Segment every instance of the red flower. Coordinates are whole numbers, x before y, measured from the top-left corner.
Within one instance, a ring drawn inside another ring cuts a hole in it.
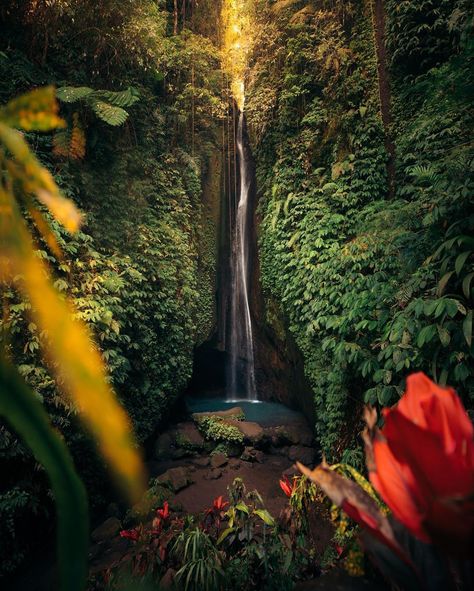
[[[289,479],[288,476],[285,475],[283,480],[279,481],[280,486],[286,496],[289,498],[291,497],[294,491],[296,484],[294,479],[292,483]]]
[[[213,506],[213,510],[218,513],[222,512],[229,503],[223,501],[223,497],[221,494],[220,496],[215,499],[214,498]]]
[[[375,431],[372,441],[367,441],[371,482],[398,519],[417,537],[426,542],[435,541],[451,549],[461,549],[472,540],[474,525],[473,509],[474,479],[474,456],[473,427],[460,400],[453,389],[439,387],[421,372],[408,376],[406,392],[396,407],[384,410],[385,426],[381,432]],[[370,461],[372,455],[374,466]]]
[[[162,519],[165,520],[168,518],[170,513],[169,508],[169,502],[165,501],[162,509],[157,509],[156,511],[156,515]]]
[[[156,516],[153,520],[152,525],[152,529],[151,533],[154,535],[160,535],[161,532],[165,523],[169,517],[170,513],[169,509],[169,505],[167,501],[165,501],[162,508],[156,509]]]
[[[120,536],[123,538],[129,539],[133,541],[138,541],[139,537],[139,533],[137,529],[132,529],[130,530],[124,530],[120,531]]]

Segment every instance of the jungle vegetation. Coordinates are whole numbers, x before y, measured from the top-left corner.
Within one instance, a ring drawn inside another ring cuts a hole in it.
[[[237,106],[236,71],[245,83],[245,110],[258,181],[258,257],[267,324],[283,343],[291,338],[301,356],[314,405],[314,430],[320,451],[337,472],[362,486],[382,513],[392,506],[364,476],[364,454],[360,439],[363,406],[389,407],[401,400],[409,373],[423,371],[439,386],[452,385],[467,409],[473,409],[474,387],[473,313],[474,289],[473,15],[469,0],[244,0],[238,3],[240,33],[245,35],[245,59],[238,61],[222,47],[235,42],[223,28],[221,9],[236,10],[235,0],[194,0],[10,0],[0,5],[0,271],[2,307],[0,322],[0,579],[19,571],[46,535],[52,536],[51,517],[57,509],[59,539],[79,523],[77,544],[61,556],[64,588],[83,589],[88,529],[86,495],[93,520],[118,493],[110,469],[132,503],[145,487],[141,451],[167,420],[191,379],[194,349],[210,337],[216,325],[216,276],[219,263],[217,221],[205,193],[231,184],[231,146]],[[177,568],[177,580],[185,589],[291,589],[295,579],[314,574],[308,514],[320,495],[312,481],[321,485],[322,471],[282,483],[291,511],[283,530],[265,508],[262,499],[234,482],[228,505],[217,499],[202,521],[171,517],[161,502],[155,530],[126,529],[120,534],[136,543],[133,559],[150,575],[161,575],[167,560]],[[347,548],[349,570],[358,571],[361,561],[353,524],[335,506],[336,540]],[[241,431],[225,429],[219,421],[203,420],[202,430],[223,444],[241,443]],[[68,569],[78,554],[84,557],[76,572]],[[332,548],[322,562],[331,564],[337,559]],[[89,582],[90,588],[104,588],[99,580]],[[169,534],[162,551],[160,534]]]

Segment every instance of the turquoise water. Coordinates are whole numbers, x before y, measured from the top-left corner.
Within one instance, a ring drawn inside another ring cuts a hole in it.
[[[298,420],[302,420],[302,414],[297,411],[290,409],[284,405],[279,403],[258,401],[240,400],[236,399],[231,401],[217,398],[198,398],[188,397],[185,402],[189,413],[226,410],[238,406],[243,410],[247,421],[256,421],[263,426],[270,426],[283,425]]]

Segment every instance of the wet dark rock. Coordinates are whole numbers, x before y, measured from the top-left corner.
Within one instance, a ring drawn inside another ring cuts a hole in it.
[[[111,539],[118,534],[122,527],[120,520],[116,517],[109,517],[100,525],[92,531],[91,537],[94,542],[100,542]]]
[[[225,422],[238,428],[243,435],[244,441],[249,444],[254,445],[258,444],[262,442],[265,434],[264,429],[258,423],[249,421],[244,421],[228,420]]]
[[[163,474],[156,479],[156,483],[168,486],[175,492],[177,492],[185,488],[193,482],[189,475],[189,470],[184,467],[177,467],[169,469]]]
[[[173,453],[173,440],[170,434],[167,432],[160,435],[157,440],[155,444],[155,458],[160,460],[167,459],[171,458]]]
[[[174,431],[174,442],[176,447],[195,450],[203,448],[205,442],[203,437],[193,422],[178,423]]]
[[[229,461],[229,465],[230,469],[234,470],[238,470],[241,466],[241,461],[235,458],[231,458]]]
[[[291,445],[288,451],[288,458],[292,461],[298,461],[306,465],[310,465],[314,463],[315,457],[315,450],[309,447],[298,445]]]
[[[203,477],[207,480],[215,480],[219,479],[222,475],[222,470],[221,470],[217,468],[213,468]]]
[[[213,469],[214,468],[220,468],[228,464],[228,459],[226,455],[222,453],[217,453],[213,455],[212,454],[210,462]]]
[[[194,465],[198,467],[206,467],[210,465],[210,459],[208,456],[205,456],[201,457],[195,458],[192,460]]]
[[[260,450],[258,450],[252,447],[248,446],[244,450],[241,456],[241,460],[248,462],[255,463],[253,462],[262,463],[265,461],[265,454]]]

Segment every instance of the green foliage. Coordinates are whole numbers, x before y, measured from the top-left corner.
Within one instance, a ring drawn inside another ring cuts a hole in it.
[[[208,415],[210,416],[204,416],[197,419],[197,426],[206,439],[232,444],[230,443],[242,444],[244,439],[242,432],[235,425],[229,424],[226,420],[221,417]]]
[[[37,459],[44,467],[49,477],[57,508],[57,545],[61,590],[82,591],[86,578],[86,562],[88,542],[88,510],[85,490],[75,471],[72,459],[63,441],[54,431],[41,404],[32,394],[30,390],[13,367],[0,358],[0,415],[4,417],[21,437]],[[16,509],[25,504],[25,498],[19,503],[21,493],[14,489],[14,493],[7,493],[7,507]],[[8,524],[10,531],[15,531],[11,520]],[[4,508],[6,500],[4,496],[2,503]],[[10,563],[7,567],[15,566]]]
[[[0,11],[1,29],[9,32],[0,39],[0,96],[2,103],[26,89],[53,82],[59,87],[63,111],[72,117],[73,124],[65,133],[59,154],[69,158],[59,161],[52,156],[60,142],[45,135],[31,135],[41,161],[50,169],[63,192],[83,210],[86,220],[83,230],[72,237],[51,219],[52,232],[64,255],[59,259],[38,235],[36,254],[52,268],[57,288],[72,299],[80,316],[92,329],[115,389],[131,417],[140,442],[151,436],[191,376],[194,343],[213,326],[214,284],[198,284],[203,257],[209,270],[216,264],[216,253],[209,248],[209,221],[201,212],[201,182],[219,130],[213,117],[222,110],[218,50],[208,39],[188,30],[176,36],[167,36],[168,11],[161,1],[120,2],[70,4],[14,2],[8,11]],[[66,441],[88,489],[94,510],[111,499],[108,481],[94,447],[77,422],[75,408],[63,398],[40,353],[40,345],[48,338],[26,317],[31,304],[8,287],[1,292],[6,312],[0,326],[11,334],[11,355],[25,380],[36,391],[54,425]],[[46,480],[40,471],[33,471],[33,459],[4,425],[0,425],[0,470],[9,467],[0,495],[0,502],[17,488],[31,496],[29,505],[12,513],[18,526],[15,547],[26,548],[29,537],[21,526],[31,507],[41,501],[50,510]],[[0,571],[13,568],[1,556]],[[127,88],[120,92],[93,89]],[[126,121],[120,129],[112,125]]]
[[[114,92],[102,90],[96,90],[86,87],[61,87],[57,89],[57,98],[61,101],[68,104],[78,103],[82,103],[92,110],[98,118],[110,125],[115,126],[122,125],[127,119],[129,114],[123,107],[129,107],[138,101],[140,97],[137,89],[130,87],[124,91]]]
[[[184,591],[218,591],[221,587],[222,581],[224,574],[222,568],[222,559],[220,553],[213,543],[209,535],[197,528],[190,531],[183,531],[176,539],[173,547],[173,551],[180,561],[182,565],[176,574],[176,581]]]
[[[345,446],[354,448],[362,402],[385,406],[394,403],[403,390],[405,374],[421,368],[442,383],[451,382],[466,400],[474,393],[472,334],[472,193],[473,189],[472,112],[469,107],[472,78],[472,28],[464,2],[419,3],[408,1],[386,3],[393,92],[394,137],[397,149],[395,198],[388,200],[384,132],[381,124],[371,14],[355,2],[344,3],[345,14],[323,7],[301,21],[290,8],[276,17],[264,1],[255,4],[256,37],[246,107],[256,155],[261,217],[260,246],[262,281],[270,309],[278,301],[305,360],[305,371],[314,391],[316,431],[327,458],[340,459]],[[262,92],[273,98],[271,106],[259,109]]]

